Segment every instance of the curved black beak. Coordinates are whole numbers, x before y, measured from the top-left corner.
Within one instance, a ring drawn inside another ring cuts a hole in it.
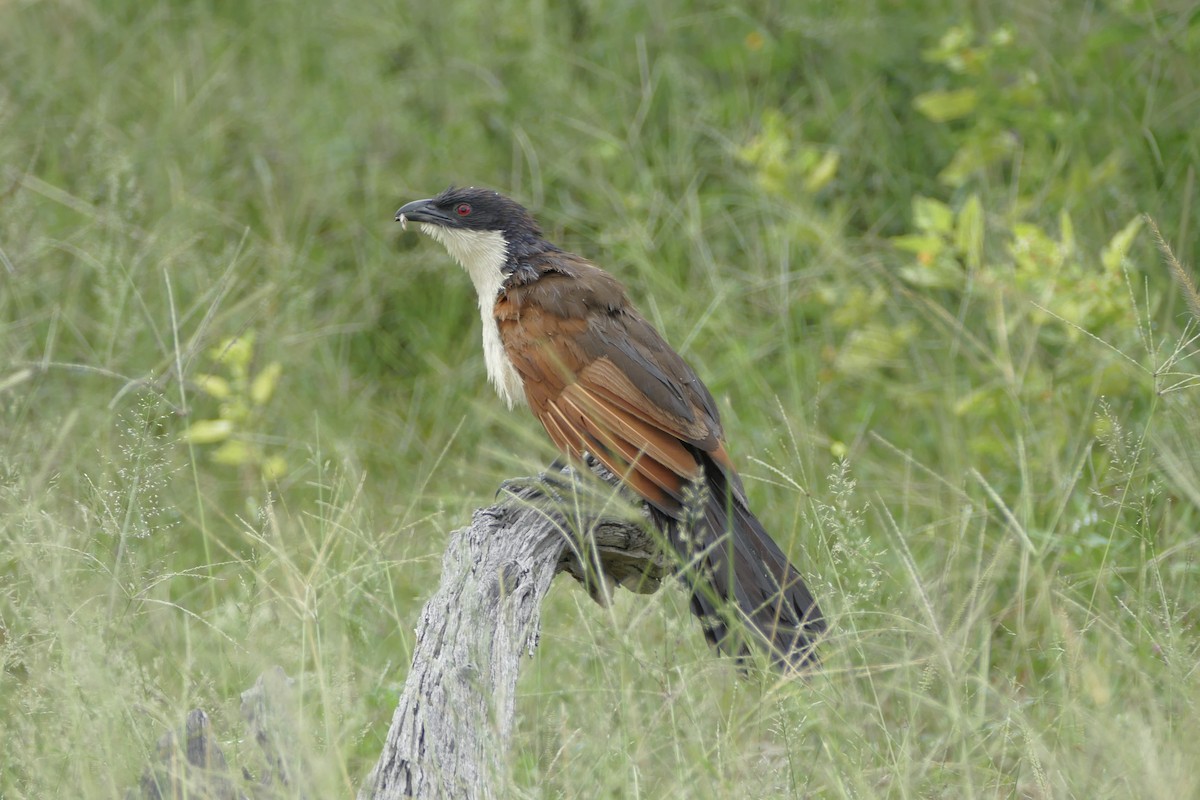
[[[396,212],[395,220],[401,223],[405,230],[409,221],[430,223],[431,224],[446,225],[451,219],[435,205],[433,199],[422,199],[407,203]]]

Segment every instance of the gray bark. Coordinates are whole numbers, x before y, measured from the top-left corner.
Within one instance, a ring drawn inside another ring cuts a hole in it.
[[[491,798],[503,793],[504,763],[513,724],[515,691],[522,658],[537,646],[541,604],[556,573],[564,570],[583,583],[597,602],[606,603],[615,584],[645,593],[655,591],[669,569],[649,525],[628,513],[628,503],[614,502],[611,486],[597,493],[566,469],[520,489],[505,487],[506,499],[475,514],[471,526],[455,532],[445,553],[440,585],[421,613],[412,665],[381,755],[358,796],[360,800],[397,800],[401,798]],[[611,516],[624,509],[624,519]]]

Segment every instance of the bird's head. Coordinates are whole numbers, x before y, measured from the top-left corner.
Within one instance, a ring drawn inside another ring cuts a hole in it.
[[[541,239],[541,231],[537,223],[522,205],[494,191],[475,187],[457,188],[452,186],[433,198],[418,200],[405,204],[396,213],[395,219],[406,228],[408,222],[418,223],[421,231],[441,242],[454,258],[470,272],[482,267],[481,261],[486,261],[495,267],[502,267],[513,254],[515,244]]]

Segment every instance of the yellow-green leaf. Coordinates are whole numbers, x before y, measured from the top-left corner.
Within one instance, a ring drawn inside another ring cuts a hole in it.
[[[286,460],[280,455],[271,456],[264,460],[261,470],[264,479],[269,480],[277,480],[283,477],[288,472],[288,466]]]
[[[230,466],[241,466],[253,460],[254,455],[250,447],[244,442],[237,440],[229,440],[210,455],[214,462]]]
[[[282,365],[278,362],[272,362],[256,375],[250,386],[250,395],[253,402],[257,405],[264,405],[272,396],[282,372]]]
[[[977,194],[972,194],[964,204],[958,213],[956,228],[956,245],[968,268],[972,270],[978,270],[981,266],[982,262],[984,238],[984,216],[981,202]]]
[[[948,234],[953,230],[954,217],[953,212],[949,206],[936,199],[918,195],[913,198],[913,207],[914,223],[917,229],[923,232],[932,232],[942,234]]]
[[[253,332],[247,332],[239,336],[227,338],[210,351],[210,357],[215,361],[233,366],[245,367],[252,358],[254,338]]]
[[[232,421],[225,419],[218,420],[201,420],[194,423],[185,430],[182,435],[185,441],[194,444],[210,444],[223,441],[233,433],[234,427]]]
[[[230,422],[231,425],[236,422],[244,422],[249,416],[250,412],[250,408],[242,396],[230,401],[221,404],[218,411],[219,415],[222,420]]]
[[[1104,248],[1101,254],[1101,261],[1106,270],[1114,273],[1119,271],[1123,261],[1131,248],[1135,238],[1140,231],[1143,223],[1141,215],[1132,218],[1109,242]]]
[[[899,271],[900,278],[915,286],[932,289],[960,289],[964,283],[964,273],[959,265],[950,258],[937,258],[926,264],[903,267]]]
[[[897,249],[916,254],[927,260],[931,260],[942,252],[946,243],[938,236],[930,234],[907,234],[891,237],[891,242]]]
[[[804,183],[806,190],[811,193],[815,193],[828,184],[836,175],[840,161],[840,157],[838,153],[832,150],[827,150],[813,168],[809,171]]]
[[[200,374],[195,376],[194,381],[198,389],[211,396],[218,399],[225,399],[231,394],[231,388],[229,382],[225,379],[219,376],[207,374]]]
[[[915,108],[923,115],[935,122],[945,122],[966,117],[974,111],[978,104],[978,94],[975,89],[966,88],[955,90],[936,90],[920,94],[913,101]]]
[[[1076,246],[1073,223],[1068,212],[1065,209],[1060,212],[1059,219],[1059,235],[1061,246],[1065,254],[1071,255],[1075,252]]]

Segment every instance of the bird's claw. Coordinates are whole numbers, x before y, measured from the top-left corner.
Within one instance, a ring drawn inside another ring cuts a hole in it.
[[[518,496],[540,496],[560,502],[564,494],[569,494],[574,484],[570,476],[564,474],[565,464],[556,460],[546,471],[536,476],[507,479],[502,481],[496,493],[497,499],[503,494],[511,497]]]

